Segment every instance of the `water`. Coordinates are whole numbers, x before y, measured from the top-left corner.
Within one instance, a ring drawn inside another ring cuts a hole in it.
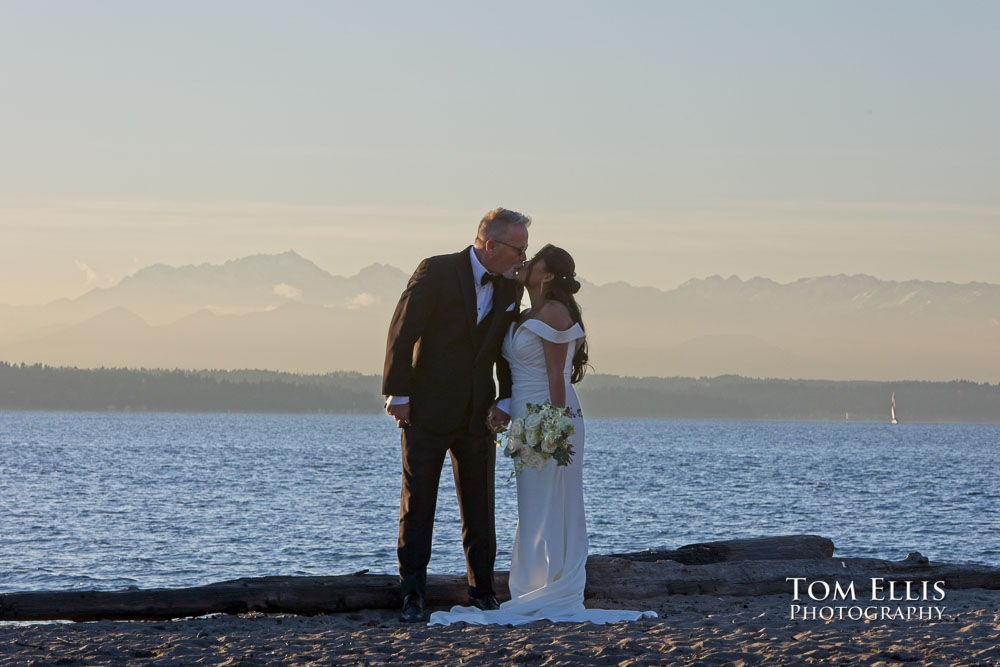
[[[368,568],[372,573],[394,573],[399,488],[398,434],[390,418],[375,416],[24,412],[0,412],[0,593],[18,590],[116,589],[197,585],[244,576],[345,574]],[[589,420],[585,475],[586,503],[592,553],[626,552],[738,537],[810,533],[833,538],[839,555],[898,559],[914,549],[937,561],[1000,564],[1000,426],[619,420]],[[453,481],[446,463],[441,486],[431,572],[464,573]],[[508,568],[516,515],[515,484],[507,481],[510,461],[500,456],[497,468],[498,569]]]

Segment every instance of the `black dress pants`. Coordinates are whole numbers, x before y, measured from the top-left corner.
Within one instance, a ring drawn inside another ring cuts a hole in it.
[[[414,592],[425,594],[427,566],[431,555],[432,535],[439,481],[446,452],[450,451],[456,490],[462,520],[462,536],[470,595],[478,597],[493,592],[493,573],[496,551],[494,515],[494,480],[496,445],[492,435],[474,436],[464,431],[448,435],[433,434],[411,425],[402,429],[401,441],[402,459],[402,479],[397,550],[402,595]]]

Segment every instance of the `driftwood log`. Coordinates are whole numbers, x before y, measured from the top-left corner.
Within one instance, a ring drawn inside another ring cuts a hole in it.
[[[738,561],[763,560],[782,560],[828,558],[834,554],[834,542],[826,538],[810,535],[786,536],[742,539],[686,545],[676,550],[649,550],[637,553],[617,554],[609,556],[634,561],[651,562],[667,560],[690,565]]]
[[[810,581],[823,580],[832,585],[835,580],[844,586],[853,581],[858,593],[870,591],[872,578],[881,578],[887,581],[945,581],[945,589],[982,588],[1000,590],[1000,568],[972,565],[931,564],[926,562],[897,561],[857,558],[837,558],[790,560],[762,560],[686,565],[670,561],[642,562],[603,557],[592,557],[588,562],[587,598],[637,599],[679,594],[703,594],[749,596],[790,593],[792,589],[791,577],[804,577]]]
[[[750,596],[791,592],[790,576],[841,582],[842,586],[853,580],[859,593],[870,589],[872,579],[945,581],[946,589],[977,588],[1000,589],[1000,569],[981,566],[931,564],[915,553],[903,561],[833,558],[833,543],[825,538],[805,535],[728,541],[690,545],[677,550],[590,557],[587,563],[587,598],[630,600],[678,594],[704,594]],[[396,576],[360,574],[324,577],[267,577],[242,579],[183,589],[133,589],[121,591],[29,592],[0,594],[0,621],[61,620],[160,620],[218,613],[242,613],[253,611],[310,615],[382,608],[397,608],[401,603]],[[442,607],[467,603],[467,583],[462,576],[434,575],[428,576],[427,604]],[[506,572],[497,572],[495,582],[499,599],[509,598]]]

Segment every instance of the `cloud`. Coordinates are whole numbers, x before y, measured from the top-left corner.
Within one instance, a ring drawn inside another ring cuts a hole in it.
[[[380,302],[380,298],[378,296],[368,292],[364,292],[357,295],[348,301],[347,307],[353,310],[367,308]]]
[[[75,260],[76,267],[82,272],[84,273],[86,280],[87,286],[96,285],[100,280],[96,271],[94,270],[88,265],[78,260]]]
[[[273,294],[292,300],[301,300],[302,296],[302,290],[286,283],[280,283],[273,286],[272,290]]]

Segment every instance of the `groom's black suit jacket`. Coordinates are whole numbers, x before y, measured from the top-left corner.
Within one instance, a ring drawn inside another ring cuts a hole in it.
[[[493,375],[494,363],[500,384],[499,397],[509,397],[511,393],[511,372],[500,353],[503,336],[518,313],[515,282],[506,278],[495,283],[491,313],[477,326],[477,302],[469,247],[460,252],[428,258],[420,263],[401,296],[390,324],[384,369],[382,391],[383,395],[408,396],[411,408],[410,423],[429,432],[445,434],[467,429],[469,433],[486,435],[486,412],[497,395]]]

